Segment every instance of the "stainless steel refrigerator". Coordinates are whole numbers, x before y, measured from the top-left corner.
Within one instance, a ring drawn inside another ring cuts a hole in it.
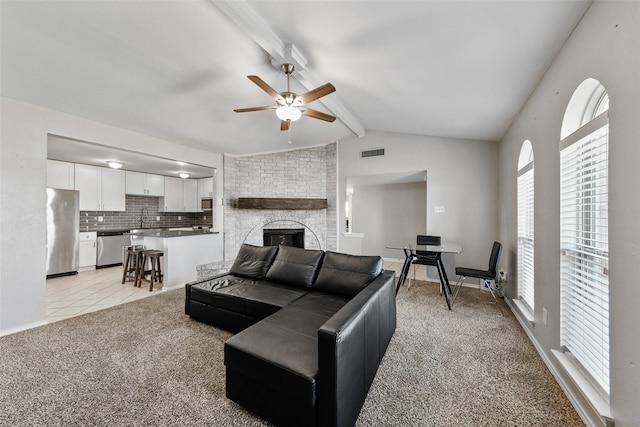
[[[46,218],[47,222],[47,258],[46,263],[47,277],[77,273],[79,265],[79,191],[47,188]]]

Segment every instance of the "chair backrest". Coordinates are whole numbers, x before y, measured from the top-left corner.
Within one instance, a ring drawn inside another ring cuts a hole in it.
[[[497,276],[497,267],[502,247],[501,243],[497,242],[494,242],[493,245],[489,262],[489,272],[492,278]]]
[[[421,235],[417,235],[417,242],[416,240],[417,245],[430,245],[437,246],[441,245],[441,237],[439,236]]]

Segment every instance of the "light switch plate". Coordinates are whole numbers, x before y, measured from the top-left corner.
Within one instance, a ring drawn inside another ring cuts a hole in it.
[[[445,211],[445,207],[443,206],[435,206],[435,213],[444,213]]]

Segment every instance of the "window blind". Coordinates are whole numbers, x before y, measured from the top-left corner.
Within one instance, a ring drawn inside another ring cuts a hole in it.
[[[581,133],[577,132],[561,142],[560,192],[561,294],[561,322],[560,326],[561,344],[572,355],[605,395],[609,395],[609,326],[608,233],[608,120],[606,112],[583,127]],[[590,131],[585,134],[585,127]]]
[[[517,277],[518,283],[518,296],[533,313],[534,306],[534,173],[533,162],[531,162],[518,171],[517,186],[518,236]]]

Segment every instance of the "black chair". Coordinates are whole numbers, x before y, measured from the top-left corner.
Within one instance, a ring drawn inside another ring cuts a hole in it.
[[[414,265],[413,274],[413,281],[416,277],[416,269],[415,265],[433,266],[437,267],[437,261],[439,253],[427,251],[422,250],[416,250],[412,252],[413,259],[412,264]],[[416,241],[417,245],[426,245],[441,246],[441,236],[417,235]]]
[[[502,247],[501,243],[494,241],[489,262],[489,268],[486,270],[481,270],[470,268],[460,267],[456,267],[455,272],[459,277],[455,287],[453,298],[451,304],[453,305],[461,287],[464,281],[468,277],[489,280],[495,280],[497,273],[497,267]],[[489,289],[496,303],[499,302],[490,286]]]

